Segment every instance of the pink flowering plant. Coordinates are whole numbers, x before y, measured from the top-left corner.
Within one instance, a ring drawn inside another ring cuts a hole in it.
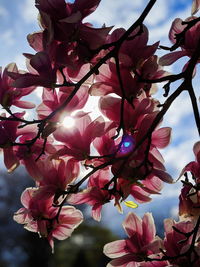
[[[83,220],[83,213],[75,207],[84,203],[92,207],[91,215],[94,220],[101,221],[103,205],[115,205],[121,213],[123,201],[129,207],[136,207],[152,200],[152,195],[161,193],[165,183],[171,184],[172,189],[175,182],[165,168],[164,159],[160,151],[170,144],[172,128],[161,125],[165,115],[178,97],[186,91],[191,101],[197,130],[200,135],[200,119],[198,106],[192,80],[198,73],[198,65],[200,61],[200,17],[194,16],[200,8],[200,0],[192,0],[191,12],[186,19],[176,18],[172,23],[169,35],[172,46],[167,47],[157,42],[149,45],[149,33],[144,21],[157,0],[149,0],[139,18],[127,29],[102,26],[97,28],[89,22],[87,17],[98,8],[100,0],[76,0],[72,3],[64,0],[35,0],[35,5],[38,10],[41,30],[28,35],[29,45],[35,50],[35,54],[25,54],[27,65],[27,71],[18,70],[15,63],[9,64],[0,74],[0,103],[5,112],[0,115],[1,146],[5,165],[9,172],[13,171],[22,164],[35,182],[35,187],[26,189],[21,196],[22,207],[14,215],[14,220],[28,230],[34,232],[47,239],[52,249],[54,248],[54,239],[62,240],[68,238]],[[142,219],[134,213],[129,213],[122,225],[127,235],[126,239],[114,241],[104,246],[104,254],[112,259],[107,267],[200,266],[200,141],[194,144],[194,160],[184,167],[179,177],[183,185],[179,198],[179,220],[175,221],[169,218],[164,221],[164,240],[157,236],[153,217],[151,213],[145,213]],[[172,64],[182,57],[187,57],[187,62],[177,74],[168,73],[164,67]],[[84,110],[85,105],[90,104],[92,96],[98,98],[99,115],[95,117],[92,113]],[[39,85],[43,91],[40,105],[23,100],[23,96],[33,96]],[[161,82],[163,86],[165,100],[162,104],[153,96]],[[31,120],[26,119],[26,109],[35,109],[35,118]],[[160,59],[156,53],[159,48],[164,52]],[[171,85],[178,81],[179,85],[172,92]],[[21,110],[16,113],[16,107]]]

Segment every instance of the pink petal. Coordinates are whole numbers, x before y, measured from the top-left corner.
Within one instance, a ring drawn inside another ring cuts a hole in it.
[[[151,198],[149,197],[149,193],[145,192],[142,187],[136,186],[135,185],[131,188],[131,192],[130,193],[135,199],[138,203],[142,203],[151,201]]]
[[[99,106],[102,113],[111,120],[114,121],[119,121],[120,107],[120,99],[115,97],[107,96],[103,97],[101,97],[99,101]]]
[[[173,184],[171,183],[173,183],[173,179],[172,179],[171,175],[170,175],[166,172],[162,170],[157,169],[153,169],[153,172],[152,173],[156,176],[158,177],[163,181],[167,183]]]
[[[36,188],[26,188],[23,192],[21,196],[21,203],[22,203],[24,207],[28,209],[29,207],[30,200],[32,199],[33,195],[36,190]]]
[[[196,142],[193,148],[194,153],[196,157],[198,163],[199,162],[200,164],[200,142]]]
[[[111,30],[113,27],[94,28],[90,27],[89,28],[86,24],[82,24],[78,27],[80,27],[80,38],[86,40],[87,43],[88,41],[89,48],[94,49],[96,49],[105,43],[106,39],[106,38],[108,34]]]
[[[77,13],[72,13],[72,15],[63,19],[59,20],[61,22],[72,23],[76,23],[80,21],[82,17],[81,14],[81,12],[79,11],[75,12]]]
[[[148,250],[150,250],[153,254],[158,253],[160,252],[160,248],[163,248],[163,240],[161,239],[157,236],[156,236],[153,241],[152,240],[149,244],[148,242],[147,245],[142,248],[147,251]]]
[[[108,263],[106,267],[138,267],[138,263],[134,261],[133,257],[130,253],[129,255],[124,255],[124,256],[113,260],[109,263]]]
[[[35,104],[27,101],[26,101],[17,100],[13,102],[13,106],[14,105],[20,108],[30,109],[35,108]]]
[[[158,148],[163,148],[167,146],[169,144],[171,135],[171,128],[169,127],[164,127],[162,128],[161,128],[153,132],[151,141],[152,145],[154,145]]]
[[[34,85],[41,85],[42,83],[41,79],[38,75],[34,75],[29,73],[24,73],[26,74],[18,74],[20,75],[19,78],[16,79],[13,83],[13,87],[22,88],[28,87]],[[9,75],[12,77],[10,74]]]
[[[180,18],[176,18],[172,23],[169,34],[169,38],[173,44],[174,43],[176,42],[175,36],[176,38],[176,34],[177,34],[183,31],[186,26],[187,25],[183,25],[182,22],[182,20]]]
[[[21,208],[14,214],[13,218],[17,223],[21,224],[25,224],[29,222],[30,220],[30,216],[29,211],[25,208]]]
[[[100,0],[76,0],[73,5],[74,5],[74,9],[76,10],[80,10],[82,14],[84,17],[89,15],[90,14],[95,11],[100,2]]]
[[[38,232],[38,228],[37,221],[30,221],[30,222],[24,225],[24,229],[25,229],[32,232]]]
[[[138,235],[142,236],[142,222],[141,218],[136,215],[137,214],[132,213],[128,213],[128,215],[122,224],[124,229],[129,237],[133,236],[136,232],[137,234]]]
[[[127,254],[126,245],[126,240],[116,240],[118,241],[114,241],[109,243],[104,246],[103,253],[110,258],[115,258],[123,256]]]
[[[33,157],[29,157],[31,158],[24,159],[23,162],[26,168],[26,169],[32,178],[36,181],[41,180],[42,176],[41,170],[38,166],[38,165]]]
[[[100,116],[99,117],[90,123],[86,129],[84,133],[85,139],[89,138],[90,142],[89,140],[90,143],[94,138],[102,136],[104,132],[105,123],[103,118],[104,117]]]
[[[4,157],[4,163],[6,167],[7,168],[9,173],[15,170],[19,165],[19,161],[15,154],[13,150],[13,147],[8,147],[10,148],[5,148],[3,149]]]
[[[30,64],[36,71],[37,69],[38,73],[45,76],[46,75],[52,71],[51,64],[48,54],[44,52],[37,52],[32,58],[31,57]]]
[[[74,194],[71,194],[68,199],[68,203],[76,205],[79,204],[88,203],[88,205],[91,200],[92,200],[90,192],[92,189],[93,188],[88,188],[86,189],[82,192]]]
[[[54,229],[53,233],[53,237],[57,238],[59,240],[63,240],[70,236],[73,231],[83,220],[83,216],[81,212],[73,207],[69,206],[66,206],[62,208],[62,209],[59,221],[59,224],[56,229]]]
[[[43,45],[42,43],[43,39],[42,41],[43,37],[43,33],[42,31],[40,32],[36,32],[32,34],[29,34],[27,37],[27,41],[28,39],[29,44],[34,50],[38,52],[43,50]]]
[[[93,96],[103,96],[108,94],[113,93],[113,89],[110,85],[109,83],[105,82],[97,82],[95,83],[91,86],[89,90],[89,94]]]
[[[156,230],[153,217],[151,213],[145,213],[145,214],[142,221],[143,235],[142,240],[143,238],[144,244],[148,244],[149,243],[154,239],[156,232]]]
[[[92,209],[92,215],[93,219],[99,222],[100,222],[101,218],[101,216],[102,204],[97,203],[97,204],[94,205]]]
[[[158,193],[162,190],[163,186],[163,182],[157,177],[153,175],[150,175],[152,176],[149,176],[142,182],[144,186],[145,184],[144,190],[152,194],[154,194]]]
[[[172,52],[167,54],[163,56],[159,59],[159,64],[162,66],[168,66],[172,64],[180,58],[187,55],[185,51],[174,51],[176,52]]]

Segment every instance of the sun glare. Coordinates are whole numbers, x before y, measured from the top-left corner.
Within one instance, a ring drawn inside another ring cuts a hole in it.
[[[74,118],[70,117],[71,116],[67,116],[63,119],[62,124],[65,128],[71,128],[75,125],[75,121]]]

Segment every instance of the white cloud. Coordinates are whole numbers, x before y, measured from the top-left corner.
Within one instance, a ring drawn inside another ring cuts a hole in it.
[[[179,177],[180,173],[184,167],[185,165],[194,160],[193,147],[194,143],[198,140],[196,137],[196,139],[192,136],[188,136],[188,139],[176,145],[170,145],[167,149],[163,150],[162,154],[165,160],[166,166],[171,169],[171,173],[172,172],[175,179],[176,179]]]
[[[1,42],[4,46],[8,46],[8,47],[12,46],[15,42],[14,36],[14,32],[11,30],[8,30],[4,31],[1,35]]]
[[[86,19],[87,21],[92,20],[92,21],[100,26],[104,24],[104,23],[108,26],[114,25],[117,27],[122,27],[126,28],[130,26],[138,17],[140,14],[141,9],[145,6],[146,1],[142,0],[129,1],[129,0],[120,1],[118,0],[112,1],[102,0],[99,6],[95,12]]]
[[[31,0],[25,0],[20,6],[21,16],[27,24],[28,23],[36,23],[37,21],[38,11],[35,6],[35,1]]]
[[[184,118],[189,115],[192,114],[192,107],[191,102],[189,98],[187,93],[183,93],[185,94],[180,95],[174,102],[169,109],[168,114],[167,112],[166,123],[167,123],[172,126],[176,126],[176,125],[181,123],[181,121],[184,121]]]
[[[161,22],[166,20],[167,17],[168,19],[169,7],[169,6],[167,2],[165,1],[158,1],[153,7],[150,12],[146,19],[145,20],[145,24],[147,24],[149,26],[155,26],[160,25]]]

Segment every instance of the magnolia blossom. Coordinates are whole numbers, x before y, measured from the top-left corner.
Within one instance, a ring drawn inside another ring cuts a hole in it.
[[[155,235],[156,231],[153,218],[150,213],[146,213],[142,219],[133,213],[129,213],[122,225],[125,231],[129,238],[123,240],[119,240],[109,243],[104,246],[104,253],[107,257],[114,259],[109,263],[108,263],[107,267],[115,266],[124,267],[151,266],[151,264],[147,265],[142,265],[143,261],[150,255],[160,253],[159,248],[162,248],[163,244],[161,239]],[[166,266],[161,264],[155,266]]]
[[[122,45],[119,52],[119,58],[121,63],[128,68],[136,70],[142,63],[153,55],[157,49],[159,44],[159,42],[154,43],[156,44],[151,45],[147,45],[149,36],[148,30],[146,26],[142,24],[142,30],[141,34],[137,35],[137,34],[140,30],[140,27],[136,28],[130,35],[130,39],[125,41]],[[108,39],[108,43],[117,41],[125,32],[125,29],[121,28],[117,28],[119,29],[114,30],[111,35],[109,35]],[[134,47],[136,49],[131,49]]]
[[[104,187],[109,181],[109,169],[105,169],[107,170],[101,170],[90,177],[89,181],[88,182],[87,188],[81,192],[76,194],[72,194],[68,200],[69,204],[81,204],[86,203],[91,206],[92,206],[92,216],[96,221],[100,221],[101,219],[101,214],[102,206],[110,201],[113,197],[111,193],[107,190],[104,189]]]
[[[81,211],[78,210],[71,206],[64,206],[60,212],[58,219],[57,217],[59,209],[52,206],[52,199],[40,199],[38,194],[37,188],[27,188],[23,193],[21,197],[21,201],[24,207],[20,209],[15,213],[14,218],[15,221],[21,224],[23,224],[26,229],[33,232],[37,232],[43,237],[47,238],[51,246],[53,251],[54,246],[53,239],[55,238],[61,240],[68,238],[72,233],[75,228],[82,222],[83,218]]]
[[[59,150],[57,154],[60,156],[71,156],[78,160],[83,160],[87,159],[90,154],[90,145],[93,140],[97,137],[101,136],[104,132],[105,124],[103,117],[99,116],[98,118],[93,121],[91,119],[89,115],[85,113],[81,112],[79,112],[74,116],[75,122],[75,126],[71,128],[66,131],[62,126],[58,127],[54,134],[55,139],[65,145],[63,149]]]
[[[195,157],[195,161],[190,162],[190,163],[185,166],[181,173],[181,175],[185,173],[186,172],[191,172],[196,179],[196,183],[198,184],[199,183],[200,175],[200,142],[196,142],[193,148],[193,150]]]
[[[39,52],[34,55],[29,54],[25,54],[25,55],[30,61],[28,67],[30,71],[30,74],[29,72],[21,74],[13,71],[14,72],[9,72],[9,76],[13,79],[15,80],[13,84],[13,86],[20,88],[34,86],[44,86],[50,88],[56,83],[56,68],[52,67],[50,59],[47,53],[43,52]]]
[[[195,218],[200,215],[200,193],[199,189],[200,177],[200,142],[196,142],[193,148],[193,151],[195,155],[195,161],[193,161],[187,164],[183,169],[180,176],[187,172],[191,172],[193,176],[194,181],[194,184],[190,182],[183,184],[183,189],[182,187],[181,193],[179,197],[179,216],[180,214],[183,218],[186,217],[191,217]]]
[[[0,103],[9,115],[0,114],[0,147],[3,151],[5,165],[10,173],[21,163],[35,182],[35,188],[28,188],[22,193],[21,200],[23,207],[15,213],[14,220],[21,224],[30,231],[37,232],[48,240],[52,248],[54,238],[62,240],[70,236],[83,219],[82,213],[73,206],[66,206],[66,203],[75,205],[84,203],[91,206],[93,219],[100,221],[103,205],[113,201],[115,206],[121,211],[121,203],[131,196],[138,203],[145,203],[151,200],[151,194],[160,194],[164,182],[173,183],[172,177],[166,171],[160,150],[169,145],[171,137],[171,127],[161,127],[162,118],[181,91],[184,85],[192,83],[191,73],[195,71],[195,65],[199,63],[199,55],[197,50],[199,43],[200,23],[198,18],[190,17],[183,23],[182,19],[174,19],[168,36],[173,45],[172,49],[177,46],[181,49],[165,55],[159,59],[156,53],[160,43],[148,44],[149,35],[147,27],[142,24],[155,1],[149,1],[143,13],[128,30],[117,28],[111,32],[112,27],[103,26],[98,28],[86,21],[88,16],[94,12],[100,3],[100,0],[77,0],[69,2],[65,0],[34,0],[39,13],[39,22],[41,30],[27,36],[29,45],[35,50],[35,54],[24,53],[27,61],[27,71],[19,71],[14,63],[9,64],[0,75]],[[129,213],[122,225],[129,237],[107,244],[104,248],[104,253],[113,260],[106,266],[135,267],[194,266],[199,266],[200,245],[198,232],[200,200],[199,182],[200,176],[200,141],[194,147],[195,160],[186,165],[181,174],[192,173],[192,182],[186,177],[180,196],[179,214],[181,219],[178,223],[170,219],[165,220],[165,237],[163,242],[157,235],[153,219],[151,213],[146,213],[142,219],[133,213]],[[16,113],[15,107],[27,109],[35,105],[22,99],[30,94],[38,86],[43,86],[42,100],[36,109],[36,119],[25,119],[26,112]],[[153,96],[156,86],[153,80],[168,81],[165,88],[175,81],[180,82],[183,77],[183,83],[161,104]],[[171,64],[185,55],[191,59],[183,69],[188,71],[162,79],[166,74],[162,66]],[[93,120],[90,114],[82,111],[88,100],[90,95],[99,97],[99,111],[101,115]],[[200,0],[193,0],[192,15],[200,9]],[[70,116],[73,122],[69,127],[64,127],[64,119]],[[79,177],[80,166],[89,172],[84,176]],[[194,107],[194,114],[198,115],[195,106],[195,98],[191,92],[190,96]],[[184,32],[184,40],[178,42]],[[131,206],[132,201],[126,202],[127,206]]]
[[[192,241],[192,235],[190,235],[188,239],[184,234],[185,233],[190,233],[194,228],[194,223],[190,221],[183,221],[175,222],[174,220],[170,219],[165,219],[164,223],[165,231],[164,247],[165,247],[167,257],[168,256],[173,258],[169,258],[169,262],[174,265],[177,266],[192,266],[197,267],[200,265],[199,254],[200,254],[199,247],[198,243],[195,242],[194,247],[195,252],[191,252],[191,257],[187,257],[187,255],[181,255],[188,250]],[[198,232],[196,240],[198,240],[199,236]],[[193,262],[193,265],[191,265],[191,262]]]
[[[199,40],[200,22],[197,22],[196,24],[187,31],[186,31],[183,44],[180,45],[181,49],[181,51],[176,51],[165,55],[160,58],[159,63],[164,66],[170,65],[180,58],[184,56],[186,56],[191,57],[193,54],[198,45]],[[179,18],[176,18],[173,22],[169,33],[169,37],[170,41],[174,44],[176,43],[176,36],[182,32],[185,28],[187,26],[182,24],[183,21]],[[195,19],[195,17],[190,17],[186,19],[186,22]]]
[[[36,182],[39,187],[38,192],[37,194],[40,199],[47,199],[53,196],[54,196],[54,203],[57,203],[60,196],[62,196],[67,189],[70,183],[71,184],[75,181],[79,173],[79,167],[78,163],[74,159],[70,158],[64,160],[62,159],[52,160],[49,158],[44,159],[46,160],[40,161],[38,162],[37,166],[39,170],[40,174],[40,179]]]
[[[21,100],[22,97],[27,95],[31,93],[35,88],[36,87],[29,87],[24,84],[23,85],[21,89],[15,87],[17,87],[15,84],[14,79],[10,78],[10,73],[14,73],[16,75],[21,75],[17,68],[16,64],[12,63],[11,62],[4,70],[2,74],[2,70],[0,67],[0,103],[4,108],[8,108],[12,105],[25,109],[31,109],[35,107],[35,104],[32,103],[27,101]]]
[[[73,91],[75,87],[61,87],[58,93],[55,91],[50,90],[46,88],[43,89],[42,100],[42,102],[37,108],[38,115],[39,119],[43,119],[53,112],[53,110],[63,104],[63,103],[70,95]],[[82,86],[78,92],[62,112],[56,114],[56,115],[50,120],[54,122],[61,121],[63,117],[68,115],[69,116],[72,112],[83,108],[88,99],[88,87],[86,86]]]

